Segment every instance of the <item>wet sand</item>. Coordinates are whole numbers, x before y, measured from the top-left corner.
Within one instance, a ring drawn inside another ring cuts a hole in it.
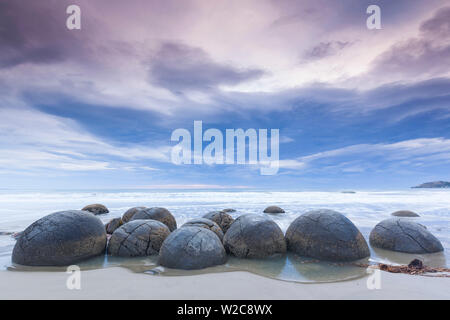
[[[235,272],[215,273],[187,276],[157,276],[139,273],[135,273],[123,268],[116,267],[104,269],[81,271],[81,290],[67,290],[66,283],[69,275],[63,272],[34,272],[0,271],[0,299],[185,299],[189,300],[204,299],[315,299],[450,299],[450,278],[436,278],[381,272],[381,289],[368,290],[367,285],[367,277],[342,282],[307,284],[276,280],[241,271]]]

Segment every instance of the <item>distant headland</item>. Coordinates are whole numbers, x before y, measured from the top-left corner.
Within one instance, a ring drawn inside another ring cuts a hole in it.
[[[442,181],[434,181],[436,182],[432,182],[424,183],[420,185],[411,188],[450,188],[450,182]]]

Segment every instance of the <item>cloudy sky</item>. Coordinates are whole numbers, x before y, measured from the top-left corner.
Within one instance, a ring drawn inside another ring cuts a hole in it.
[[[66,188],[83,189],[106,188],[260,188],[277,190],[338,189],[388,189],[405,188],[427,181],[450,179],[450,1],[440,0],[315,0],[182,0],[98,0],[94,1],[80,0],[0,0],[0,188]],[[172,131],[177,128],[193,130],[193,120],[202,120],[204,128],[255,128],[280,129],[280,170],[276,176],[261,176],[257,167],[237,165],[173,165],[170,156]],[[82,15],[82,30],[68,30],[66,9],[69,4],[79,4]],[[366,27],[367,7],[375,3],[381,7],[382,30],[370,30]]]

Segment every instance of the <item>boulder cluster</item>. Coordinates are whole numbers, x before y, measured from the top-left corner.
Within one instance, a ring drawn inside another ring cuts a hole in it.
[[[18,236],[11,260],[16,264],[32,266],[62,266],[74,264],[89,258],[107,253],[112,256],[129,257],[140,257],[158,255],[159,264],[167,268],[182,269],[201,269],[226,263],[228,254],[239,258],[256,259],[264,259],[284,254],[289,251],[301,256],[328,261],[353,261],[369,257],[370,253],[369,246],[360,231],[344,214],[330,210],[317,210],[306,212],[295,219],[284,233],[270,215],[284,213],[283,209],[275,206],[267,207],[262,214],[242,214],[235,219],[229,214],[237,211],[233,209],[209,212],[201,218],[192,219],[178,228],[176,219],[168,209],[159,207],[135,207],[128,210],[119,218],[112,219],[105,226],[97,216],[109,212],[105,206],[98,204],[85,206],[82,210],[73,210],[53,213],[36,221]],[[376,225],[370,234],[370,244],[374,247],[395,251],[420,254],[438,252],[443,250],[442,244],[423,226],[412,219],[418,215],[408,211],[399,211],[392,214],[396,217],[382,221]]]

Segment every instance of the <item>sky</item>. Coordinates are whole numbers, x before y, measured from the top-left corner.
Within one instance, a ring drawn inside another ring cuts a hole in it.
[[[214,0],[128,0],[70,0],[0,0],[0,188],[5,189],[248,189],[287,190],[402,189],[430,181],[450,179],[450,0],[341,0]],[[256,165],[175,165],[171,160],[171,134],[177,127],[192,131],[194,120],[202,120],[204,129],[280,129],[280,169],[276,175],[264,176]],[[81,8],[81,30],[68,30],[66,8],[73,3]],[[374,3],[381,8],[381,29],[368,29],[366,8]]]

